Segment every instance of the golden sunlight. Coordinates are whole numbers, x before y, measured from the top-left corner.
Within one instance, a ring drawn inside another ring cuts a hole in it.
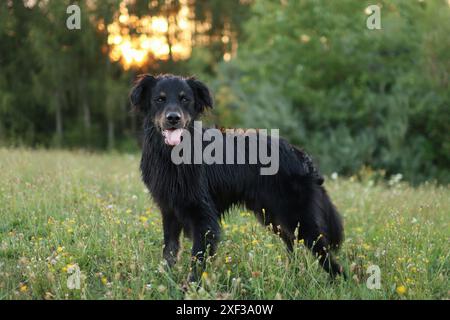
[[[169,17],[159,16],[142,16],[130,15],[127,6],[128,0],[123,0],[113,22],[106,27],[108,34],[109,56],[112,61],[121,63],[124,69],[137,68],[141,68],[155,60],[182,60],[190,57],[192,49],[192,41],[194,26],[191,18],[192,13],[188,4],[188,0],[180,0],[181,7],[176,16]],[[99,30],[105,27],[98,25]]]

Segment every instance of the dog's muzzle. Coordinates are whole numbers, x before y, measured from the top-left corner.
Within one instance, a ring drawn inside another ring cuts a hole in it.
[[[160,123],[161,132],[165,139],[164,140],[165,144],[171,146],[175,146],[181,143],[182,138],[182,134],[187,124],[188,117],[177,110],[170,110],[165,113],[160,119]]]

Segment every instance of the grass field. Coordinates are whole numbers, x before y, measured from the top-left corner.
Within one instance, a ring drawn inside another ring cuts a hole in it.
[[[349,281],[337,280],[332,283],[300,242],[293,258],[289,258],[280,240],[255,222],[257,221],[244,209],[233,211],[223,222],[224,233],[217,255],[208,261],[200,290],[192,288],[185,293],[180,289],[189,271],[189,240],[183,239],[180,260],[173,270],[167,270],[162,262],[162,231],[159,211],[153,204],[140,179],[138,155],[90,154],[81,152],[16,150],[0,149],[0,299],[285,299],[449,299],[450,188],[428,184],[415,188],[396,180],[391,183],[374,183],[373,174],[367,173],[363,179],[327,179],[326,185],[333,200],[344,216],[346,240],[338,257],[349,273]],[[371,289],[366,286],[367,268],[371,265],[379,266],[381,273],[381,289]],[[69,289],[76,275],[80,275],[80,289]]]

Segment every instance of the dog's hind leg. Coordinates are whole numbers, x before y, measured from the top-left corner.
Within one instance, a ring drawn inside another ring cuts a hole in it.
[[[281,239],[282,239],[286,246],[287,250],[289,253],[293,252],[294,242],[295,238],[293,234],[293,233],[281,229],[278,233]]]
[[[306,236],[304,240],[306,245],[319,260],[320,265],[334,278],[336,276],[341,274],[345,275],[341,266],[336,262],[329,249],[329,245],[325,238],[319,233],[315,236]],[[285,244],[288,252],[292,254],[295,240],[295,234],[291,230],[287,230],[281,227],[276,230],[277,235],[278,234]],[[303,235],[302,237],[299,233],[298,240],[302,239]]]
[[[332,254],[330,249],[330,245],[325,236],[317,232],[304,237],[305,244],[319,260],[320,265],[322,266],[325,271],[329,273],[332,278],[333,278],[339,275],[346,277],[342,267],[336,261]]]
[[[182,228],[182,226],[175,215],[171,211],[167,210],[162,210],[163,227],[164,237],[164,243],[163,256],[169,266],[172,267],[176,262],[179,249],[179,240]]]

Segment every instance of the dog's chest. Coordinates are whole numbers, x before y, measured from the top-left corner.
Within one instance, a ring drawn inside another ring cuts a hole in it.
[[[196,201],[196,195],[199,190],[201,176],[196,166],[192,165],[178,165],[172,164],[171,158],[152,150],[144,150],[141,162],[141,168],[142,178],[154,199],[159,203],[163,203],[167,204],[174,203],[181,203],[191,201]]]

